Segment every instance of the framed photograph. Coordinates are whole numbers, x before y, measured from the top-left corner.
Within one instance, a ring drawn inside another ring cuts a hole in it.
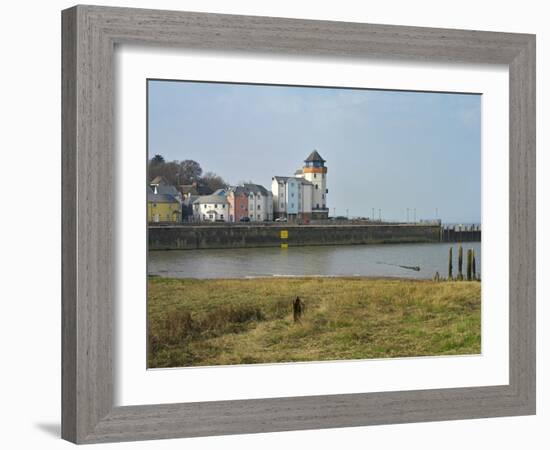
[[[62,12],[63,162],[62,436],[75,443],[88,443],[265,432],[535,414],[535,39],[534,35],[87,6],[76,6]]]

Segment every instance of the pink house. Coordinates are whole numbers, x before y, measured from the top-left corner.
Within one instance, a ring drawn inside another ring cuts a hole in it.
[[[229,203],[229,222],[239,222],[242,217],[249,217],[248,204],[248,191],[243,187],[241,186],[231,187],[227,195],[227,199]]]

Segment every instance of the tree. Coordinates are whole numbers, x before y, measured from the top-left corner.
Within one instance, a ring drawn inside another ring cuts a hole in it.
[[[159,154],[156,154],[150,161],[150,165],[152,166],[156,166],[161,165],[165,163],[165,160],[163,156]]]
[[[199,163],[193,160],[185,160],[180,163],[180,184],[190,184],[196,181],[199,181],[203,171]]]
[[[148,169],[148,175],[149,181],[152,181],[155,177],[160,176],[164,177],[170,185],[177,185],[180,171],[180,167],[179,162],[175,161],[167,162],[160,164],[153,164],[151,160]]]
[[[220,188],[224,188],[227,184],[221,177],[213,172],[206,172],[202,178],[201,177],[201,182],[211,190],[212,192]]]

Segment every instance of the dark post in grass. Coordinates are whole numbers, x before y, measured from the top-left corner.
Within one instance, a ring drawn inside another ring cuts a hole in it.
[[[472,275],[474,280],[477,279],[476,272],[476,264],[475,253],[473,249],[472,250]]]
[[[468,249],[467,254],[467,280],[470,281],[472,280],[472,259],[473,261],[472,249]]]
[[[449,249],[448,268],[448,279],[451,280],[453,279],[453,265],[452,261],[453,255],[453,249],[452,245]]]
[[[458,280],[463,280],[462,265],[463,267],[463,249],[461,244],[458,249]]]

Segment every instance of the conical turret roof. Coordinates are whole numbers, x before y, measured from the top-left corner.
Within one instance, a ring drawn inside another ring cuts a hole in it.
[[[307,158],[305,161],[306,162],[322,162],[324,163],[325,161],[315,149]]]

